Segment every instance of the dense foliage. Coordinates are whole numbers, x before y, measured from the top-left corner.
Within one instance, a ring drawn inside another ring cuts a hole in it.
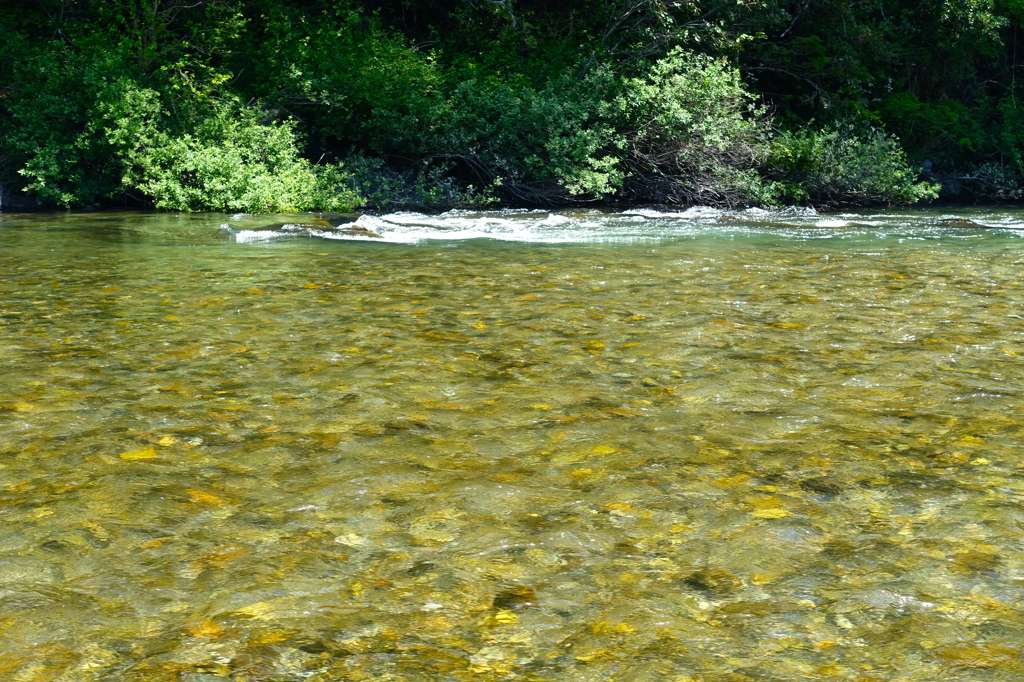
[[[803,202],[825,206],[911,203],[936,196],[937,181],[950,198],[1014,199],[1024,196],[1024,119],[1018,106],[1016,48],[1024,7],[1008,0],[956,0],[948,2],[809,0],[730,3],[696,0],[8,0],[0,18],[0,185],[61,206],[125,204],[180,210],[274,211],[405,205],[430,207],[623,201],[740,205]]]

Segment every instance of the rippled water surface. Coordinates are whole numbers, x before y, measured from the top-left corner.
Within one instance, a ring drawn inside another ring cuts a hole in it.
[[[695,209],[686,212],[449,214],[444,216],[183,216],[120,213],[3,215],[0,220],[0,679],[18,681],[569,680],[577,681],[1018,680],[1024,677],[1024,460],[1024,212],[1009,210],[878,212],[819,216],[803,211],[727,212]]]

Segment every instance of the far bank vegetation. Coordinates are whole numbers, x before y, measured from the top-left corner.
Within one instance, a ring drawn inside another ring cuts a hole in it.
[[[0,179],[6,191],[57,207],[134,206],[184,211],[276,212],[282,211],[570,205],[613,203],[732,206],[806,204],[820,207],[906,205],[938,198],[1014,201],[1024,195],[1024,130],[1014,48],[1023,15],[1016,5],[992,1],[847,3],[836,0],[742,3],[635,0],[303,0],[10,0],[0,18]]]

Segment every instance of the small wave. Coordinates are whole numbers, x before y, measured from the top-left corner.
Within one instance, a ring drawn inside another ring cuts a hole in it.
[[[538,224],[542,225],[563,225],[571,222],[570,219],[560,215],[552,213],[550,214]]]
[[[240,230],[234,232],[234,238],[237,243],[243,243],[264,242],[293,237],[295,234],[271,230]]]
[[[777,210],[778,215],[790,217],[799,217],[814,218],[819,216],[817,210],[812,207],[789,206]]]

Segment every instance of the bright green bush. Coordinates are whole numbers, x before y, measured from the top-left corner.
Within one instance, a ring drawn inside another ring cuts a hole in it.
[[[358,196],[344,188],[346,176],[339,165],[315,166],[298,155],[301,145],[293,122],[263,122],[265,113],[257,107],[246,107],[234,99],[193,103],[192,109],[172,115],[166,112],[160,93],[123,78],[113,83],[102,84],[90,106],[63,112],[65,125],[48,128],[49,136],[21,135],[24,164],[18,172],[27,179],[26,189],[40,198],[71,208],[129,196],[163,209],[190,211],[217,210],[255,212],[321,210],[348,210],[359,202]],[[22,117],[32,121],[52,114],[55,106],[49,97],[23,104]]]
[[[256,105],[247,106],[225,86],[229,77],[212,65],[209,50],[225,41],[213,34],[225,27],[238,32],[238,17],[229,10],[223,23],[167,25],[160,31],[178,30],[195,42],[180,43],[168,32],[161,43],[153,43],[144,26],[137,35],[123,25],[98,23],[71,39],[29,41],[15,32],[0,33],[0,47],[6,56],[0,69],[7,79],[0,92],[0,181],[16,184],[35,198],[67,207],[122,203],[177,210],[288,211],[316,209],[347,210],[361,201],[346,185],[347,176],[338,164],[314,165],[301,156],[304,145],[296,124]],[[125,8],[103,6],[115,19],[135,16]],[[159,14],[160,20],[174,23],[177,10]],[[208,15],[230,8],[198,8]]]
[[[875,128],[847,124],[817,130],[802,129],[796,132],[784,132],[777,136],[772,144],[770,161],[782,188],[782,198],[827,206],[851,206],[881,204],[894,205],[907,204],[937,198],[939,186],[931,183],[918,181],[918,172],[909,165],[897,139]]]
[[[765,157],[770,123],[763,110],[754,105],[754,97],[745,89],[736,70],[721,60],[682,50],[675,50],[651,66],[645,74],[623,80],[621,94],[615,99],[616,125],[623,140],[623,164],[629,171],[628,192],[636,198],[664,203],[733,204],[763,203],[771,198],[772,187],[762,181],[756,170]]]
[[[105,125],[103,131],[108,142],[120,152],[124,165],[123,185],[150,197],[157,208],[187,211],[218,210],[252,212],[288,212],[311,210],[349,210],[360,201],[355,194],[343,188],[346,177],[339,165],[317,166],[298,156],[299,147],[294,122],[263,123],[264,112],[255,107],[247,107],[236,101],[215,102],[205,106],[206,111],[187,117],[189,127],[176,128],[166,123],[157,92],[125,86],[122,96],[106,102],[100,107]]]

